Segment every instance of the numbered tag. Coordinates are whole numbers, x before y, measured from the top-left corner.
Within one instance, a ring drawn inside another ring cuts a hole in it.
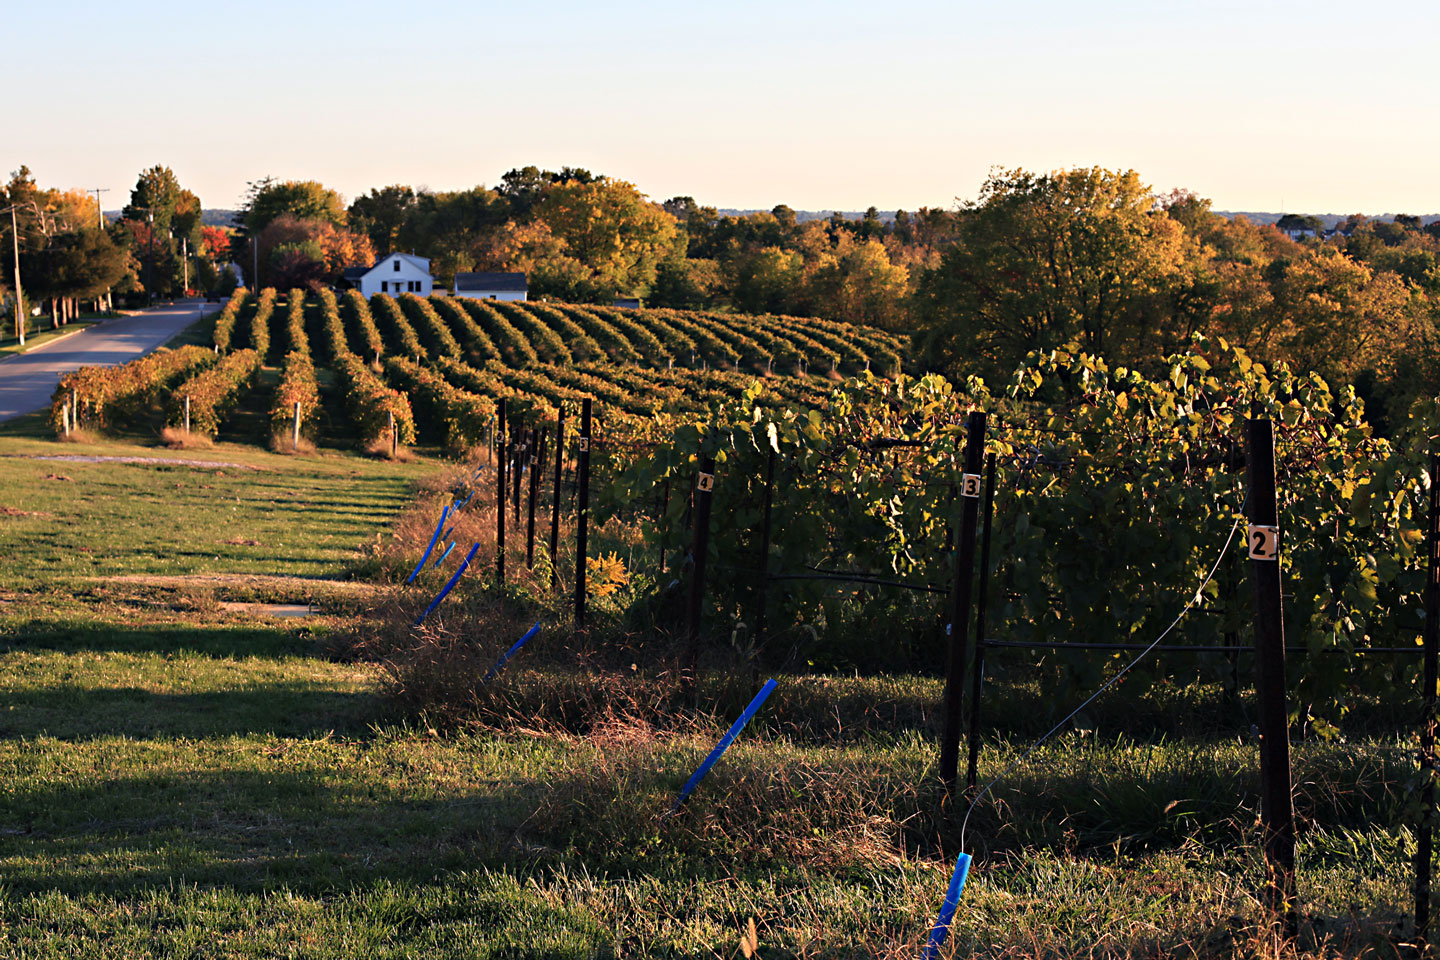
[[[979,498],[981,491],[981,474],[963,473],[962,477],[961,492],[962,496],[969,498]]]
[[[580,452],[588,452],[590,448],[590,437],[581,435],[579,438],[579,448]]]
[[[713,474],[701,472],[697,478],[697,489],[703,492],[709,492],[713,490],[714,482],[714,478]]]
[[[1249,545],[1249,555],[1250,559],[1272,561],[1277,560],[1279,548],[1279,531],[1277,526],[1265,525],[1247,525],[1247,534]]]

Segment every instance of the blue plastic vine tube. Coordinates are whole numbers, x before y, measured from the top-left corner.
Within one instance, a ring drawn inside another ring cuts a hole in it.
[[[439,558],[435,562],[433,566],[436,568],[440,567],[453,550],[458,543],[452,541]]]
[[[487,683],[503,668],[510,658],[538,633],[541,625],[538,620],[507,652],[502,655],[482,679],[481,683]]]
[[[682,788],[666,815],[675,814],[688,799],[690,794],[724,753],[775,688],[778,682],[771,678],[765,684]]]
[[[956,867],[951,879],[937,920],[930,934],[922,960],[934,960],[938,955],[947,935],[965,884],[972,858],[968,854],[962,853],[958,857]]]
[[[451,509],[447,506],[443,512],[435,531],[422,557],[417,565],[405,582],[409,585],[421,571],[426,563],[439,539]]]
[[[453,588],[464,573],[478,550],[479,544],[477,540],[472,546],[465,559],[418,619],[414,622],[414,626],[419,627],[423,622],[438,606],[445,597]]]

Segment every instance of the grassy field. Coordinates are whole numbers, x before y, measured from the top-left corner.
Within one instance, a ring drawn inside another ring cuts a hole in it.
[[[926,677],[790,677],[678,818],[658,816],[753,688],[749,677],[702,680],[697,713],[668,702],[671,680],[640,651],[629,674],[588,666],[584,646],[555,625],[461,716],[431,714],[398,686],[393,662],[335,655],[362,637],[394,635],[439,580],[403,595],[392,580],[415,557],[451,468],[427,458],[397,465],[340,454],[290,459],[238,444],[181,452],[134,443],[56,444],[22,421],[0,435],[0,957],[734,957],[753,918],[761,956],[916,956],[939,904],[959,840],[936,781],[934,735],[940,681]],[[1270,954],[1258,906],[1256,751],[1244,705],[1226,705],[1217,689],[1126,691],[1000,784],[970,824],[966,847],[979,857],[946,952],[958,956],[1241,956]],[[1346,739],[1296,744],[1297,805],[1301,819],[1302,955],[1405,956],[1412,745],[1404,722],[1380,719]],[[539,604],[523,583],[496,600],[478,569],[430,634],[449,666],[487,664]],[[991,732],[981,774],[999,772],[1056,709],[1022,671],[1001,664],[987,707]],[[247,601],[313,604],[316,616],[277,620],[223,605]],[[75,461],[44,457],[162,457],[166,462]]]

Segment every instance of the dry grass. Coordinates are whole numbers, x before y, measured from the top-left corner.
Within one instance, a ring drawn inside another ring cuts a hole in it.
[[[207,435],[174,427],[167,426],[161,432],[161,440],[168,447],[172,449],[204,449],[213,447],[214,443],[213,439]]]
[[[57,438],[60,442],[76,444],[91,444],[102,441],[103,437],[98,433],[89,428],[73,428],[68,434],[62,434]]]
[[[389,438],[376,438],[368,443],[364,448],[366,454],[375,458],[391,460],[395,462],[413,462],[417,456],[407,447],[399,444],[392,455],[391,444]]]
[[[588,737],[575,739],[564,767],[521,832],[528,841],[578,856],[588,865],[620,868],[659,861],[696,862],[696,858],[755,866],[804,865],[815,870],[874,869],[902,862],[934,836],[934,827],[916,812],[939,809],[939,784],[926,778],[914,755],[855,747],[805,748],[774,742],[737,742],[696,789],[689,803],[675,816],[665,816],[682,785],[718,739],[719,728],[693,724],[691,734],[668,735],[641,721],[606,721],[595,726]]]
[[[276,430],[271,434],[269,445],[271,452],[282,455],[314,455],[318,449],[314,442],[302,434],[297,444],[292,433],[288,430]]]

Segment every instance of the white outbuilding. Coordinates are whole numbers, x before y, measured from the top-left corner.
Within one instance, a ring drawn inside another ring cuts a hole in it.
[[[511,301],[526,301],[528,296],[528,282],[526,274],[522,272],[460,272],[455,275],[454,296],[476,299],[489,299]]]
[[[349,268],[344,271],[344,278],[366,298],[378,293],[396,295],[409,292],[422,297],[431,296],[434,283],[430,270],[430,259],[403,253],[393,253],[382,258],[369,268]]]

